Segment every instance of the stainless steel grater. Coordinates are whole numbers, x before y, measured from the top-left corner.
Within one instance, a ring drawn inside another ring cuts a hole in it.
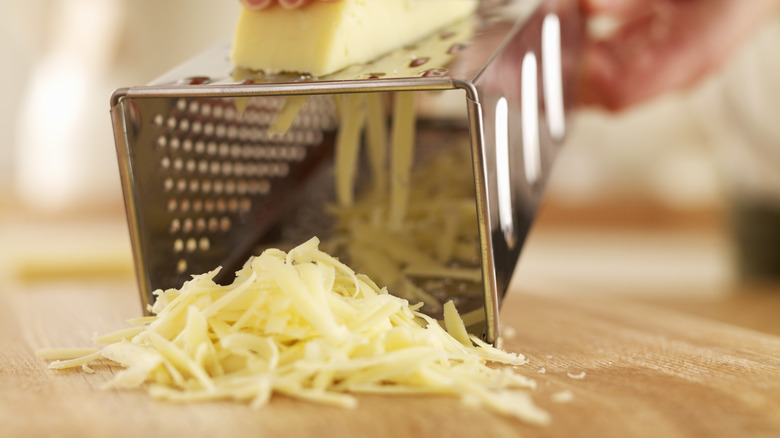
[[[324,77],[261,74],[233,70],[228,58],[229,44],[214,47],[148,85],[116,90],[111,99],[111,114],[138,281],[144,306],[152,302],[155,289],[178,287],[192,275],[223,266],[221,273],[230,275],[264,244],[271,244],[327,229],[325,216],[318,210],[298,208],[303,201],[330,196],[333,148],[338,122],[332,97],[345,93],[387,93],[410,91],[458,99],[463,115],[453,123],[421,123],[420,134],[447,144],[449,136],[463,134],[470,146],[478,227],[481,282],[474,300],[456,300],[460,314],[478,315],[467,328],[491,343],[499,334],[498,312],[536,211],[555,155],[564,138],[574,87],[581,28],[576,0],[532,1],[484,2],[475,16],[442,29],[415,44],[370,62]],[[268,128],[289,96],[309,96],[304,106],[285,135],[274,134]]]

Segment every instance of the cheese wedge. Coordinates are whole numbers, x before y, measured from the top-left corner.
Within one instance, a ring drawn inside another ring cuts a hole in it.
[[[291,9],[276,7],[261,11],[241,10],[231,56],[234,66],[247,69],[263,71],[267,74],[286,72],[308,73],[315,76],[327,75],[351,65],[370,61],[396,49],[411,44],[444,26],[470,14],[476,9],[477,0],[344,0],[336,2],[314,2],[305,8]]]

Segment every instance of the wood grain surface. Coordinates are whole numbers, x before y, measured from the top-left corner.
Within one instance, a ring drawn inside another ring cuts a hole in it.
[[[123,437],[178,436],[199,437],[300,436],[379,437],[478,436],[492,437],[593,436],[605,437],[780,436],[780,337],[645,304],[613,300],[548,298],[513,290],[502,310],[503,324],[516,334],[505,342],[505,349],[525,354],[531,361],[518,371],[539,382],[532,398],[553,415],[552,425],[539,428],[483,410],[465,407],[455,399],[440,397],[360,396],[358,409],[346,410],[275,397],[268,406],[258,410],[233,402],[179,405],[153,401],[142,391],[104,391],[98,388],[117,370],[108,365],[96,366],[94,375],[78,371],[51,371],[33,353],[43,347],[91,346],[91,335],[125,327],[124,320],[139,314],[139,303],[134,287],[128,283],[77,283],[11,287],[0,294],[0,436]],[[563,390],[574,395],[568,403],[555,400]]]

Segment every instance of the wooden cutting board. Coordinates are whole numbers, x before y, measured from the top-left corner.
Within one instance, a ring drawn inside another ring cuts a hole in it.
[[[94,375],[79,371],[53,372],[33,352],[42,347],[91,346],[90,336],[124,327],[124,320],[139,314],[139,301],[131,284],[74,284],[27,287],[0,291],[0,436],[121,437],[179,436],[198,437],[312,436],[327,437],[527,436],[672,437],[711,436],[780,436],[780,337],[639,304],[609,300],[572,300],[534,296],[516,291],[511,293],[502,311],[502,322],[517,334],[505,343],[506,349],[525,354],[531,361],[519,371],[539,382],[533,398],[554,417],[551,426],[535,427],[483,410],[467,408],[454,399],[439,397],[360,396],[357,410],[323,407],[278,396],[260,411],[232,402],[179,405],[153,401],[140,391],[103,391],[98,388],[117,370],[109,366],[97,366]],[[554,401],[563,390],[574,396],[568,402]]]

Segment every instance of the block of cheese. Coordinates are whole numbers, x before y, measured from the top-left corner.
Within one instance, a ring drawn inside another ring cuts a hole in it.
[[[274,74],[282,72],[308,73],[315,76],[322,76],[335,72],[353,64],[368,62],[398,48],[411,44],[444,26],[470,14],[476,9],[477,0],[342,0],[337,2],[324,2],[316,1],[306,7],[298,9],[288,9],[276,6],[262,11],[241,10],[231,56],[234,66]]]

